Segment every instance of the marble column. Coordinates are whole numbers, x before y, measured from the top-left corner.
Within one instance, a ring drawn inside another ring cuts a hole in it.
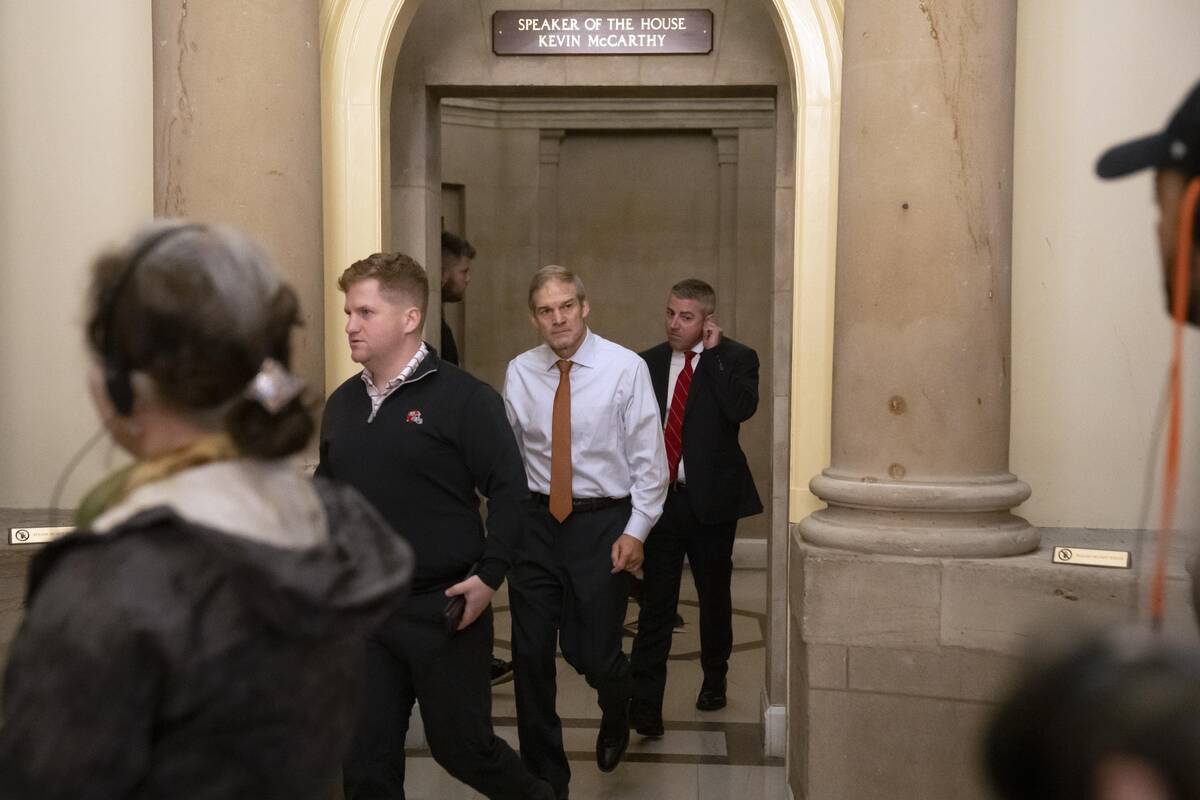
[[[565,129],[542,129],[539,134],[538,211],[538,230],[539,264],[544,265],[558,263],[558,174],[562,142],[565,137]]]
[[[737,290],[738,254],[737,250],[738,210],[737,206],[738,174],[739,130],[734,128],[712,130],[712,134],[717,144],[717,154],[719,169],[719,221],[718,285],[716,289],[720,309],[718,320],[726,335],[737,337]]]
[[[380,241],[384,250],[404,253],[414,258],[425,268],[430,285],[440,292],[441,278],[441,251],[440,247],[442,202],[441,163],[441,115],[439,99],[432,94],[414,64],[402,63],[397,68],[390,94],[391,103],[387,126],[381,131],[381,140],[387,160],[383,181],[385,188]],[[440,341],[442,303],[430,302],[424,320],[424,335],[427,340]],[[341,314],[330,310],[330,325],[341,326]]]
[[[847,4],[844,42],[831,465],[810,483],[812,491],[829,505],[801,522],[802,538],[815,545],[866,552],[924,556],[991,557],[1027,552],[1037,547],[1040,534],[1010,510],[1029,496],[1030,488],[1009,472],[1011,226],[1016,0],[929,0],[904,4],[887,0],[858,0]]]
[[[317,0],[263,0],[249,4],[240,0],[157,0],[152,5],[154,45],[154,199],[156,215],[230,223],[246,230],[263,245],[300,297],[304,323],[294,343],[295,368],[319,394],[324,392],[324,352],[321,181],[319,13]]]

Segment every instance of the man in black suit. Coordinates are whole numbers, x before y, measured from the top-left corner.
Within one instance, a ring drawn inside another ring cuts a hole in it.
[[[471,263],[476,255],[476,250],[466,239],[444,230],[441,235],[441,255],[442,275],[441,298],[442,305],[463,302],[470,282],[470,271]],[[458,349],[452,330],[447,322],[443,308],[441,327],[441,359],[457,366],[462,366]]]
[[[689,278],[672,287],[666,310],[667,341],[640,354],[647,363],[662,418],[671,484],[662,515],[646,540],[641,609],[631,657],[634,686],[630,723],[643,736],[662,736],[662,707],[674,618],[677,610],[684,557],[688,559],[699,598],[701,657],[704,678],[695,706],[702,711],[716,710],[726,705],[726,676],[732,645],[731,595],[732,553],[737,520],[764,510],[738,440],[739,426],[754,414],[758,403],[758,357],[754,350],[723,335],[715,320],[715,292],[707,282]]]

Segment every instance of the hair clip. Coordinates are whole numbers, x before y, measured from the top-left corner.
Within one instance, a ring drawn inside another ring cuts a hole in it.
[[[303,379],[291,373],[279,362],[272,358],[267,358],[263,362],[258,372],[247,386],[244,396],[257,402],[272,415],[277,414],[293,400],[301,394],[305,387]]]

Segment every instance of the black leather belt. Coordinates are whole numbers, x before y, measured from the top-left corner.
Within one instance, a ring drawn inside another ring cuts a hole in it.
[[[572,498],[572,513],[581,513],[601,510],[628,501],[628,497],[617,498],[604,497],[600,498]],[[549,495],[534,492],[530,494],[534,501],[540,505],[549,506]]]

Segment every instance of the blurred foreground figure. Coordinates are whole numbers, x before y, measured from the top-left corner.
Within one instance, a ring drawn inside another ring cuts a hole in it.
[[[993,721],[986,742],[986,768],[992,785],[1004,800],[1187,800],[1200,797],[1200,649],[1172,644],[1139,632],[1129,631],[1093,638],[1055,661],[1027,673]]]
[[[1162,132],[1146,136],[1111,148],[1102,155],[1096,165],[1097,174],[1104,179],[1118,178],[1147,169],[1155,169],[1155,201],[1159,211],[1157,230],[1168,313],[1174,315],[1175,296],[1182,295],[1182,317],[1189,325],[1200,326],[1200,215],[1200,105],[1200,86],[1200,82],[1191,89]],[[1178,424],[1178,410],[1182,401],[1183,338],[1176,333],[1171,374],[1172,419]],[[1192,576],[1193,607],[1200,621],[1200,572],[1197,567],[1200,556],[1192,542],[1188,569]],[[1179,443],[1170,427],[1167,434],[1169,454],[1172,440]],[[1171,472],[1168,468],[1165,481],[1172,482]],[[1164,518],[1163,527],[1171,527]],[[1164,508],[1172,507],[1164,501]]]
[[[299,316],[295,293],[278,279],[259,248],[232,229],[172,222],[153,226],[97,260],[86,314],[91,396],[109,434],[136,462],[105,480],[82,502],[77,532],[44,548],[31,563],[26,616],[6,672],[0,740],[0,798],[326,798],[330,793],[352,725],[363,637],[396,603],[411,571],[411,551],[355,491],[308,479],[283,458],[302,450],[315,427],[297,378],[289,372],[289,335]]]

